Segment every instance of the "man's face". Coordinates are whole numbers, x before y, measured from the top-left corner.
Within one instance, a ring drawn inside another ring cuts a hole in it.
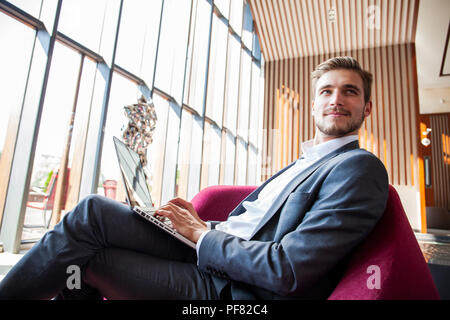
[[[367,103],[364,102],[363,82],[359,74],[353,71],[344,69],[338,69],[327,72],[320,77],[316,83],[315,96],[312,106],[313,115],[318,132],[319,137],[324,141],[335,138],[353,134],[357,134],[365,118],[370,114],[372,106],[371,100]]]

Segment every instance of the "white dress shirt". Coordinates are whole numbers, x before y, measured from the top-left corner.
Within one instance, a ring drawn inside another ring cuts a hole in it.
[[[242,204],[246,211],[237,216],[230,216],[227,220],[216,225],[215,229],[237,236],[245,240],[249,240],[255,229],[258,224],[267,212],[274,200],[279,197],[280,193],[287,185],[291,181],[305,169],[328,154],[349,143],[358,140],[358,135],[352,135],[334,139],[328,141],[317,145],[313,145],[313,140],[305,141],[301,146],[303,156],[297,160],[291,167],[274,179],[263,188],[258,195],[258,198],[253,201],[244,201]],[[203,232],[196,244],[197,252],[204,237],[210,230]]]

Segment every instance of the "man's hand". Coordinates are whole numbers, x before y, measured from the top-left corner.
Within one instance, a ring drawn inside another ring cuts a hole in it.
[[[156,216],[157,215],[166,217],[170,219],[172,223],[174,228],[181,234],[196,244],[200,236],[204,231],[208,230],[206,223],[202,221],[193,207],[192,203],[180,198],[176,198],[171,200],[165,205],[162,206],[155,211]]]

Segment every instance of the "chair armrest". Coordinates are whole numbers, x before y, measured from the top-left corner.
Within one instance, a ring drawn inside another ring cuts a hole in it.
[[[254,186],[229,186],[221,185],[219,186],[210,186],[200,191],[191,201],[200,218],[206,221],[210,220],[217,221],[223,221],[227,219],[229,213],[244,199],[258,187]]]

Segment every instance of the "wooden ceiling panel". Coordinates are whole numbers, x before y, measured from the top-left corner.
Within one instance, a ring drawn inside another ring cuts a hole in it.
[[[278,60],[367,48],[414,42],[417,17],[418,0],[248,0],[253,16],[262,51],[266,61]]]

